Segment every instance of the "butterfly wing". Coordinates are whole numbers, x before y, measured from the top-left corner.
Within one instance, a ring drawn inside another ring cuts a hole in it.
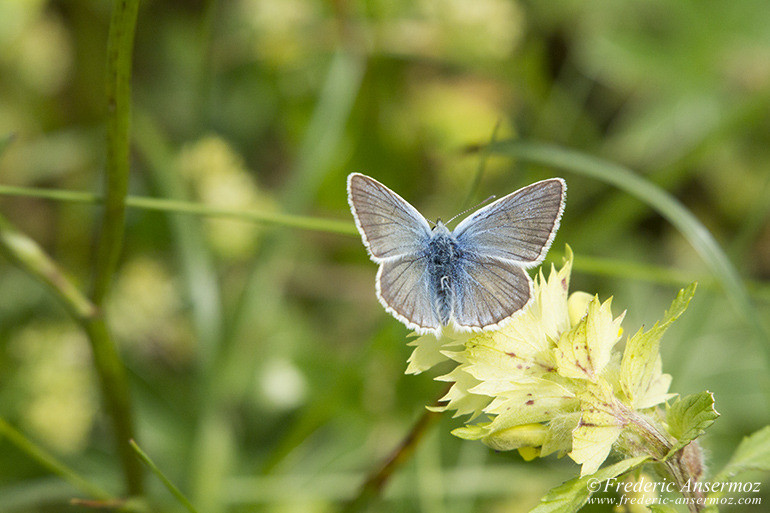
[[[532,281],[524,269],[514,262],[467,254],[462,258],[457,277],[453,284],[454,299],[453,304],[453,315],[455,322],[460,328],[476,330],[491,327],[495,327],[518,311],[523,309],[532,299]]]
[[[378,298],[388,312],[408,327],[421,333],[431,331],[437,333],[441,327],[441,323],[436,312],[430,286],[430,278],[427,266],[427,259],[423,256],[412,255],[399,258],[389,259],[381,262],[376,281],[377,293]]]
[[[413,255],[422,252],[430,236],[431,229],[424,217],[413,207],[397,194],[370,177],[354,172],[348,176],[348,200],[358,229],[362,237],[363,242],[373,260],[377,262],[387,259],[407,255]]]
[[[441,327],[432,298],[425,251],[432,232],[427,222],[419,212],[401,197],[374,179],[354,172],[348,178],[348,198],[354,218],[364,244],[373,260],[380,264],[376,281],[377,297],[389,313],[410,328],[422,332],[438,332]]]
[[[545,256],[558,229],[566,194],[566,183],[560,177],[537,182],[518,190],[480,209],[460,223],[453,232],[457,240],[462,246],[470,248],[476,253],[488,257],[513,261],[524,267],[529,267],[540,263]]]

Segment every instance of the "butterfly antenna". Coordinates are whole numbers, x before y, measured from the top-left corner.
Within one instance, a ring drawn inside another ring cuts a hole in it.
[[[445,223],[447,225],[457,218],[471,211],[476,209],[481,206],[495,199],[497,195],[492,195],[487,198],[476,205],[465,210],[461,212],[454,216]]]

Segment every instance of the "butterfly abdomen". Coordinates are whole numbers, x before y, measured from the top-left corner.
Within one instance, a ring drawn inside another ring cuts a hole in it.
[[[448,325],[452,316],[453,284],[457,278],[458,272],[459,251],[457,243],[449,233],[439,233],[434,236],[429,243],[425,253],[428,262],[427,266],[430,282],[435,302],[433,306],[442,325]]]

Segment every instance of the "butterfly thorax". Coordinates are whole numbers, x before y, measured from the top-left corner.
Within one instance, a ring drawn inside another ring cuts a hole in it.
[[[431,233],[431,238],[425,252],[428,262],[427,269],[432,290],[436,299],[434,307],[443,326],[449,324],[452,312],[452,285],[457,278],[458,264],[460,253],[456,239],[442,222],[438,221]]]

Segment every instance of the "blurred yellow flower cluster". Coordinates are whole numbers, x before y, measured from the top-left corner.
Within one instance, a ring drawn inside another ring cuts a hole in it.
[[[178,366],[187,364],[195,358],[195,348],[191,325],[185,315],[185,306],[179,286],[169,271],[160,261],[145,257],[138,257],[126,263],[118,273],[113,292],[107,305],[107,312],[115,334],[122,347],[142,359],[162,362]]]
[[[183,148],[178,159],[178,164],[181,174],[188,178],[197,197],[205,204],[214,208],[269,211],[275,210],[275,206],[271,198],[261,191],[242,159],[226,141],[217,136],[207,136]],[[228,259],[237,259],[250,257],[253,253],[258,239],[259,229],[250,223],[218,219],[206,219],[206,235],[213,249],[221,256]]]
[[[95,373],[92,368],[91,355],[86,337],[72,325],[55,323],[38,323],[20,330],[9,340],[9,349],[14,359],[13,388],[19,393],[17,412],[25,429],[47,446],[65,454],[74,454],[83,449],[88,442],[98,405]]]

